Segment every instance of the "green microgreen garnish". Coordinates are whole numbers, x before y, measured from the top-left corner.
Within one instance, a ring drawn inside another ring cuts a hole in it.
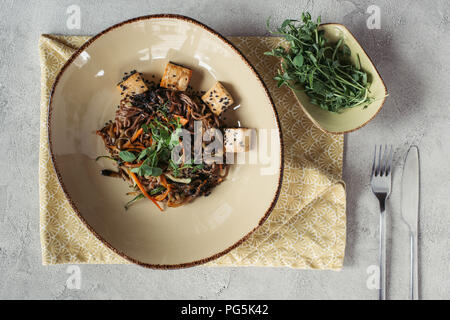
[[[131,169],[132,173],[136,173],[141,176],[160,176],[162,173],[163,172],[161,168],[156,167],[152,167],[144,163],[140,166],[136,168]]]
[[[264,54],[281,58],[281,69],[274,78],[279,86],[286,85],[298,91],[300,86],[310,98],[310,102],[325,110],[332,112],[340,112],[345,109],[361,106],[366,107],[374,100],[369,94],[370,83],[368,74],[361,69],[359,55],[355,66],[350,61],[351,51],[342,38],[336,43],[331,43],[327,40],[324,30],[318,30],[321,22],[320,16],[315,23],[311,19],[311,15],[307,12],[302,14],[302,21],[287,19],[274,31],[270,31],[269,18],[267,22],[267,27],[271,33],[283,36],[290,45],[287,49],[280,46]]]
[[[179,176],[181,170],[188,169],[192,169],[192,173],[194,173],[199,170],[203,169],[204,165],[202,164],[195,165],[193,164],[193,160],[189,163],[184,163],[184,164],[180,166],[171,159],[169,161],[169,166],[171,169],[174,177],[178,177],[178,174]]]
[[[141,151],[137,156],[130,152],[121,155],[123,151],[118,154],[123,160],[125,156],[128,159],[134,158],[131,162],[135,160],[143,162],[139,167],[131,169],[132,172],[142,176],[157,176],[161,175],[163,171],[161,168],[168,164],[170,165],[171,152],[175,146],[180,144],[179,138],[182,129],[178,119],[173,119],[169,121],[162,121],[155,118],[148,125],[144,124],[142,127],[145,133],[151,133],[152,137],[152,146],[149,147]]]

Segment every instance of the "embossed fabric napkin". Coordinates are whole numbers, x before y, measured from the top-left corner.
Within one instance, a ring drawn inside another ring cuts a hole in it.
[[[341,182],[343,151],[343,135],[332,135],[320,132],[304,114],[290,90],[286,88],[277,88],[272,77],[278,65],[277,59],[262,54],[278,45],[282,39],[274,37],[230,37],[229,40],[235,44],[251,62],[263,78],[274,100],[281,122],[285,147],[285,170],[281,193],[275,208],[266,222],[241,245],[224,256],[207,264],[211,266],[286,266],[294,268],[340,270],[343,265],[346,238],[345,189]],[[74,212],[62,191],[51,163],[47,138],[47,109],[50,91],[55,77],[66,60],[90,37],[42,35],[39,41],[41,72],[41,105],[39,171],[40,213],[40,231],[42,250],[42,261],[44,265],[67,263],[93,263],[100,264],[129,263],[105,246],[87,229]]]

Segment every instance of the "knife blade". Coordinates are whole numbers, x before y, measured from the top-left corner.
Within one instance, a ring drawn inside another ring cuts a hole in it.
[[[420,189],[420,168],[419,151],[418,147],[413,145],[409,149],[406,156],[402,177],[401,200],[401,213],[402,219],[409,228],[409,232],[411,251],[411,262],[410,295],[411,299],[418,300],[418,228],[419,217]]]

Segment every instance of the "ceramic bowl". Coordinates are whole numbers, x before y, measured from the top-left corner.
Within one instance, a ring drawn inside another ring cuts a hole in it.
[[[268,90],[255,70],[241,53],[228,41],[216,32],[202,24],[187,17],[172,15],[152,15],[129,20],[111,27],[92,38],[73,55],[58,74],[52,91],[49,109],[49,142],[53,163],[60,183],[74,210],[91,231],[107,246],[126,259],[146,267],[159,268],[177,268],[193,266],[210,261],[228,252],[240,244],[265,221],[275,204],[280,191],[283,169],[282,139],[278,117]],[[116,85],[125,72],[135,69],[143,73],[148,80],[161,78],[167,61],[179,63],[194,70],[190,85],[197,90],[208,90],[218,79],[224,84],[240,106],[231,116],[232,121],[239,120],[242,126],[258,129],[271,129],[274,133],[270,151],[274,156],[272,166],[276,169],[269,173],[263,170],[269,164],[232,164],[227,179],[213,190],[209,196],[198,198],[185,206],[167,209],[162,213],[149,201],[141,200],[125,212],[124,205],[131,198],[125,194],[130,190],[127,183],[121,180],[100,176],[100,170],[112,165],[106,160],[94,161],[97,156],[106,154],[104,144],[94,133],[113,117],[120,98]]]
[[[361,46],[356,39],[346,27],[340,24],[331,23],[329,24],[322,24],[319,28],[325,30],[326,37],[332,42],[336,42],[343,36],[344,42],[350,49],[352,53],[351,59],[354,64],[359,54],[362,69],[367,72],[372,83],[370,87],[370,93],[374,100],[367,108],[359,107],[344,110],[342,113],[333,113],[322,109],[316,105],[310,103],[309,98],[305,93],[299,90],[292,90],[294,93],[301,107],[305,113],[318,128],[327,133],[338,134],[346,133],[354,131],[362,127],[371,121],[378,113],[381,109],[385,101],[387,94],[387,90],[383,81],[372,61]]]

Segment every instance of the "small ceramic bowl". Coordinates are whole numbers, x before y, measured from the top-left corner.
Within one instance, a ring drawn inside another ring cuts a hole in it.
[[[367,54],[349,30],[344,26],[340,24],[331,23],[329,24],[321,24],[320,29],[325,30],[326,37],[332,42],[336,42],[342,37],[344,37],[344,42],[350,49],[352,54],[351,59],[354,64],[358,54],[360,58],[362,69],[367,72],[372,83],[370,87],[370,94],[375,100],[365,108],[361,107],[356,107],[351,109],[347,109],[341,113],[333,113],[322,109],[316,105],[310,103],[309,98],[305,93],[299,90],[292,90],[305,113],[318,128],[327,133],[338,134],[346,133],[354,131],[362,127],[371,121],[378,113],[381,109],[385,101],[387,94],[387,89],[379,73]]]

